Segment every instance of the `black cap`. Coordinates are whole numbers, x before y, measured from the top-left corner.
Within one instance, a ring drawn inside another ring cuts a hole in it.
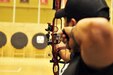
[[[85,18],[94,17],[104,17],[108,19],[109,19],[109,7],[107,5],[105,0],[67,0],[67,2],[65,8],[57,11],[55,14],[55,18],[60,18],[65,17],[74,18],[78,21],[81,19]]]

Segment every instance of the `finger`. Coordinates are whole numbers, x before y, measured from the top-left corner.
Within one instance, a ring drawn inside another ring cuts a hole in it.
[[[64,28],[62,31],[65,36],[65,37],[69,42],[69,37],[65,31]]]

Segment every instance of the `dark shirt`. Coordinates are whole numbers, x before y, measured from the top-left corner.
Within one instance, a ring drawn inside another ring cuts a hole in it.
[[[80,56],[71,55],[74,56],[70,62],[69,66],[67,68],[62,75],[113,75],[113,64],[105,68],[101,69],[95,69],[90,67],[85,64]]]

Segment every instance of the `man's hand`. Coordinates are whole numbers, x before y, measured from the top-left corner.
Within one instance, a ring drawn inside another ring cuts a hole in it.
[[[70,59],[70,51],[71,50],[67,49],[66,44],[65,44],[62,42],[56,45],[56,50],[59,50],[59,53],[62,59],[66,62],[68,62]]]

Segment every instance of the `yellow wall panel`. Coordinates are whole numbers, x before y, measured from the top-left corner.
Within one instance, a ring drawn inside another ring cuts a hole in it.
[[[16,11],[16,22],[28,22],[29,24],[29,22],[33,23],[37,23],[38,12],[37,14],[37,12],[38,10],[34,8],[35,9],[27,8],[17,8]]]
[[[53,0],[48,0],[48,3],[46,4],[41,4],[41,8],[48,8],[52,9],[53,4]]]
[[[14,21],[19,22],[24,22],[33,23],[37,23],[38,19],[38,1],[40,0],[29,0],[29,3],[21,3],[20,0],[16,0],[16,20]],[[7,3],[0,3],[0,14],[1,18],[0,16],[0,21],[2,22],[6,21],[7,22],[12,22],[13,14],[13,0],[9,0],[11,1]],[[48,0],[48,3],[44,5],[45,4],[41,4],[40,8],[41,10],[40,18],[40,22],[43,23],[51,22],[52,19],[54,15],[54,11],[52,9],[52,1],[50,0]]]
[[[106,0],[107,3],[110,8],[111,6],[111,0]]]
[[[33,23],[37,23],[38,19],[38,1],[40,0],[29,0],[29,3],[21,3],[20,0],[16,0],[16,22],[24,22]],[[40,14],[41,12],[40,17],[40,23],[44,23],[46,24],[47,22],[51,22],[54,16],[55,11],[53,10],[52,9],[53,3],[52,5],[53,1],[54,0],[48,0],[48,3],[46,4],[41,4],[41,10]],[[2,22],[6,21],[8,22],[12,22],[13,14],[13,0],[9,0],[11,1],[8,3],[0,3],[0,21]],[[109,5],[110,9],[111,7],[110,3],[111,5],[111,0],[106,0],[108,5]]]
[[[109,9],[110,13],[110,20],[112,23],[113,19],[111,18],[113,18],[112,14],[112,10],[111,9],[112,9],[111,4],[111,0],[106,0],[107,3],[110,9]]]
[[[41,10],[40,19],[41,24],[42,23],[46,23],[47,25],[48,22],[52,22],[53,16],[54,18],[55,11],[51,9],[46,9],[42,8]]]
[[[11,1],[6,3],[1,2],[0,5],[0,21],[5,22],[12,22],[13,14],[13,0],[9,0]]]
[[[10,2],[0,2],[0,7],[5,7],[3,6],[8,7],[12,7],[13,5],[13,1],[15,0],[10,0]]]
[[[38,9],[34,8],[33,9],[29,8],[17,8],[16,11],[16,22],[26,22],[30,23],[28,22],[33,23],[37,23],[38,19]],[[47,9],[41,8],[40,15],[40,23],[44,23],[42,24],[46,23],[45,24],[48,22],[52,22],[52,20],[54,16],[55,11],[51,9]]]
[[[23,7],[33,8],[37,8],[38,6],[38,1],[40,0],[29,0],[29,2],[27,3],[21,3],[20,0],[16,0],[16,7],[21,7],[25,8]]]
[[[30,0],[29,3],[20,3],[20,0],[15,1],[17,2],[16,5],[17,9],[16,10],[16,22],[26,22],[37,23],[38,19],[38,0]],[[52,1],[50,0],[47,1],[49,2],[45,5],[43,4],[39,7],[41,7],[40,10],[41,10],[40,15],[40,23],[44,23],[51,22],[53,18],[54,14],[54,11],[52,9]]]
[[[110,12],[111,22],[113,26],[113,5],[111,5],[110,8]],[[112,4],[112,3],[111,2],[111,4]]]
[[[13,9],[10,7],[0,7],[0,21],[5,22],[12,22],[12,17],[13,19],[12,15],[13,17]]]

